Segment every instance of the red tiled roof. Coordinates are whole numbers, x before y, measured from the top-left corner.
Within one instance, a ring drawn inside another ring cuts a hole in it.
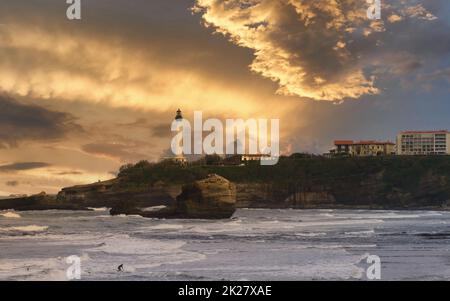
[[[353,144],[353,140],[335,140],[334,143],[336,145],[349,145]]]

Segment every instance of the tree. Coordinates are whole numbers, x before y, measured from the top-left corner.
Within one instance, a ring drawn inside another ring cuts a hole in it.
[[[219,155],[215,154],[211,154],[213,155],[206,155],[205,158],[205,164],[208,165],[220,165],[222,163],[222,159]]]

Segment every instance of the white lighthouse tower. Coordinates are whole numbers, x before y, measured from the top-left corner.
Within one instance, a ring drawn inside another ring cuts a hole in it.
[[[180,164],[184,165],[187,161],[183,153],[182,145],[181,147],[178,143],[176,146],[176,149],[177,147],[175,154],[176,152],[175,158],[174,156],[174,161]],[[175,120],[176,122],[180,122],[180,124],[183,120],[182,112],[179,108],[176,113]],[[178,127],[178,131],[177,134],[180,133],[181,129],[181,127]]]

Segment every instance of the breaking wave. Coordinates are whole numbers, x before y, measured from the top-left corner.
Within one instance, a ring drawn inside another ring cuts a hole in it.
[[[20,218],[22,217],[18,214],[14,212],[10,211],[4,213],[0,213],[0,216],[2,216],[6,218]]]

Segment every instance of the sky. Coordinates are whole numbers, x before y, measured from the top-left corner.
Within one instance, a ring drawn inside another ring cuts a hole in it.
[[[54,193],[63,187],[113,178],[121,165],[142,160],[156,161],[167,155],[172,137],[170,126],[178,107],[189,120],[195,111],[202,111],[205,118],[278,118],[280,122],[280,148],[282,153],[302,152],[323,153],[330,149],[335,139],[364,139],[393,140],[400,130],[450,129],[450,2],[446,0],[382,0],[381,20],[370,20],[366,13],[368,6],[365,0],[96,0],[81,0],[82,20],[68,20],[66,16],[68,5],[62,0],[1,0],[0,5],[0,195],[40,193]]]

